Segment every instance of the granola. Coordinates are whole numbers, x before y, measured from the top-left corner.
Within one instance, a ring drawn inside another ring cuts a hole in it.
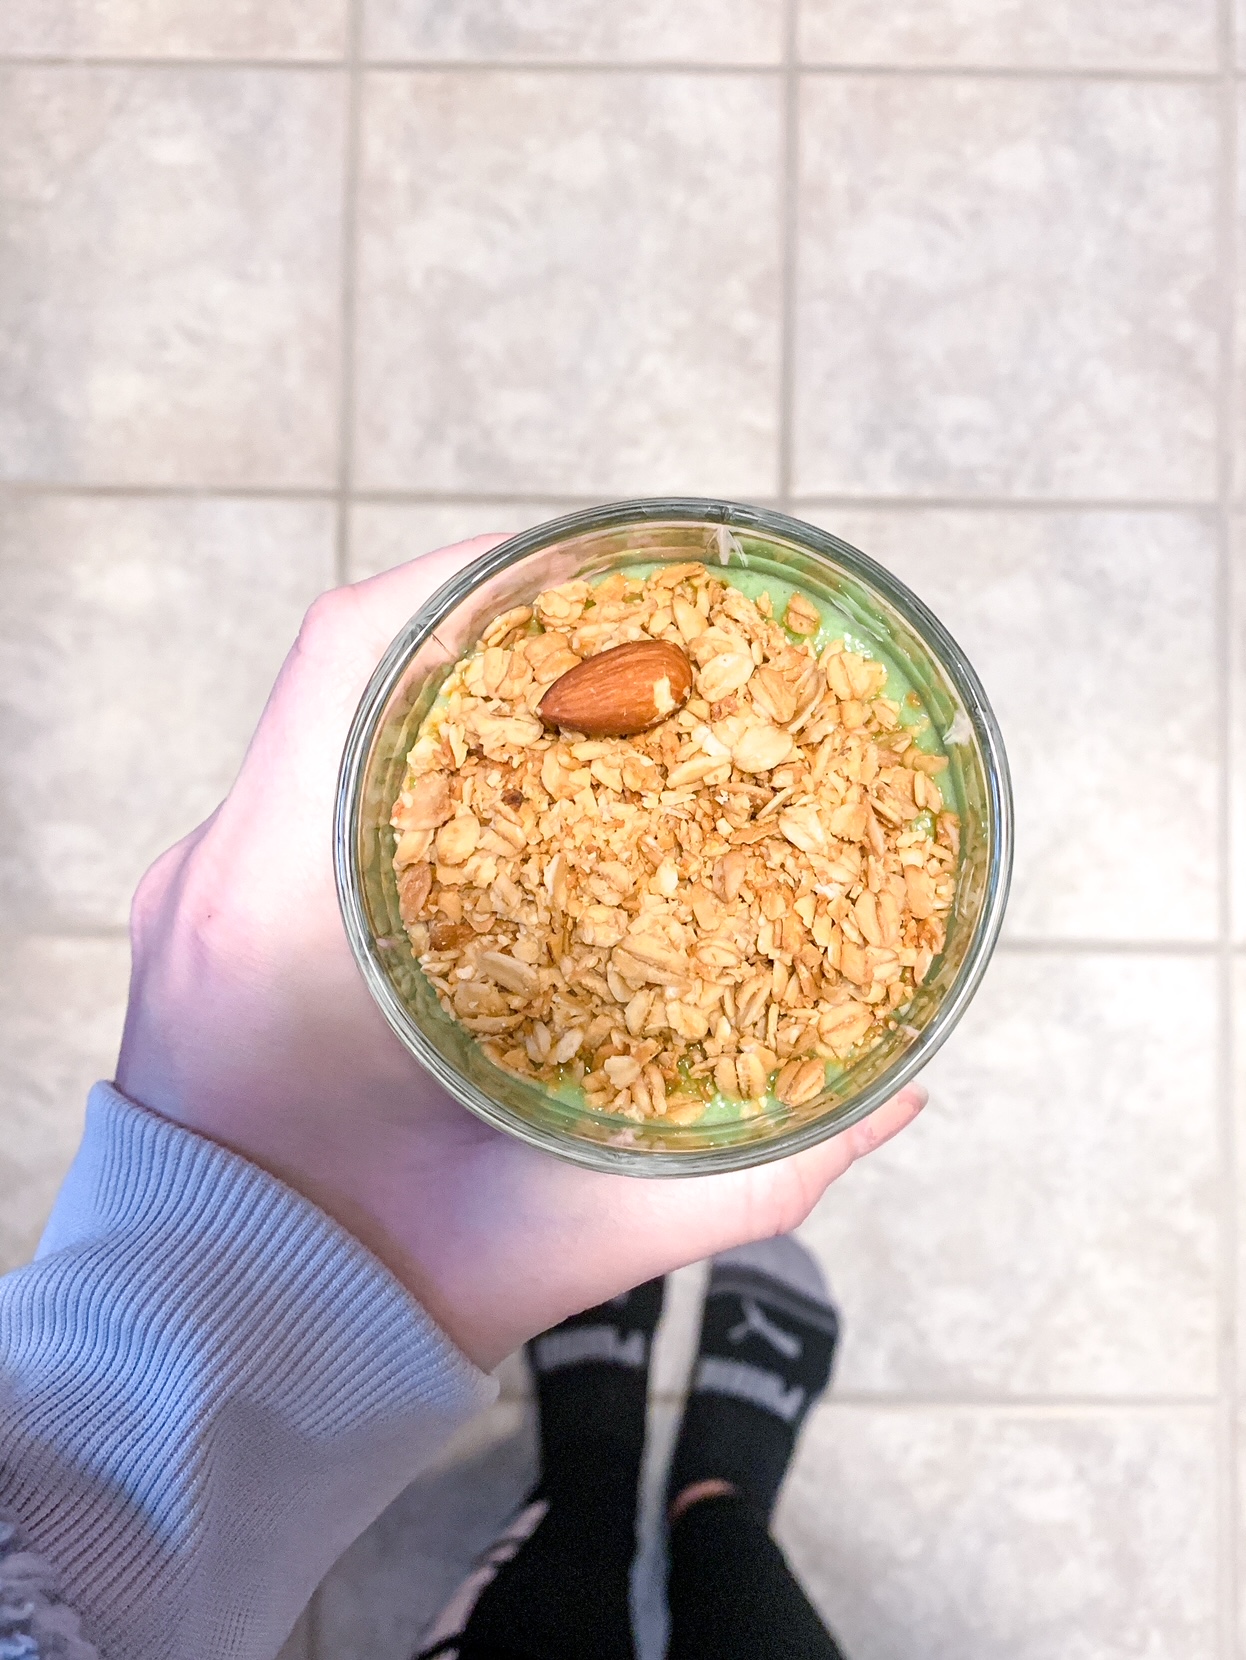
[[[838,639],[816,648],[824,618],[809,597],[795,593],[778,619],[767,593],[751,599],[722,575],[695,563],[560,585],[495,620],[475,650],[455,666],[410,752],[404,786],[391,814],[401,913],[414,951],[445,1012],[466,1026],[496,1065],[553,1087],[578,1083],[589,1108],[632,1118],[694,1123],[716,1095],[750,1117],[772,1097],[791,1108],[822,1092],[830,1064],[853,1061],[895,1025],[941,949],[956,886],[960,822],[939,788],[947,757],[923,750],[887,690],[888,668]],[[553,682],[587,658],[626,642],[649,639],[680,645],[694,666],[692,695],[680,711],[632,738],[592,738],[547,728],[535,711]]]

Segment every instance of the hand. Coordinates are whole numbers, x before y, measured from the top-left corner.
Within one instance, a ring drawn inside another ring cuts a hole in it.
[[[427,556],[369,581],[327,593],[313,605],[275,685],[233,789],[210,819],[158,860],[141,882],[133,907],[133,982],[117,1082],[131,1099],[243,1154],[316,1203],[376,1253],[471,1358],[488,1369],[521,1342],[565,1317],[649,1278],[737,1243],[786,1231],[801,1221],[832,1179],[915,1117],[926,1093],[913,1085],[861,1123],[808,1152],[744,1172],[709,1178],[652,1181],[593,1173],[536,1151],[482,1123],[439,1089],[389,1030],[358,974],[340,920],[332,870],[331,830],[338,762],[355,705],[391,637],[437,586],[503,538],[484,537]]]

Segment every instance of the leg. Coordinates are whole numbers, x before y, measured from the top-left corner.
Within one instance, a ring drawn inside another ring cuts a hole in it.
[[[670,1557],[671,1660],[842,1660],[842,1655],[791,1572],[769,1529],[769,1520],[804,1418],[829,1381],[839,1324],[815,1263],[793,1239],[781,1239],[727,1253],[715,1261],[708,1287],[698,1357],[672,1467]]]
[[[669,1597],[672,1630],[667,1660],[834,1660],[844,1660],[841,1652],[806,1597],[760,1515],[735,1494],[704,1498],[690,1505],[671,1527]]]
[[[649,1357],[662,1302],[663,1282],[656,1281],[563,1323],[529,1345],[539,1410],[542,1476],[527,1505],[441,1619],[420,1660],[619,1660],[634,1660],[630,1615],[630,1573],[635,1550],[636,1503],[644,1441]]]

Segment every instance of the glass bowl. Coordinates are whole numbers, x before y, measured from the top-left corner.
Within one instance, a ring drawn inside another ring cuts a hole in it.
[[[489,1123],[553,1154],[596,1169],[646,1176],[683,1176],[742,1168],[799,1151],[856,1123],[911,1079],[947,1038],[980,982],[1000,930],[1011,872],[1012,808],[1006,757],[998,727],[979,680],[960,648],[924,604],[884,568],[833,535],[774,511],[710,500],[657,498],[580,511],[517,535],[480,558],[437,591],[394,640],[367,687],[351,726],[340,771],[335,827],[336,879],[346,931],[366,983],[396,1035],[450,1094]],[[939,783],[962,814],[960,872],[945,946],[897,1026],[807,1103],[732,1122],[678,1125],[657,1118],[638,1123],[589,1109],[492,1064],[464,1028],[443,1012],[410,947],[399,914],[390,819],[413,739],[449,671],[500,614],[567,580],[600,577],[626,564],[693,560],[771,575],[833,603],[849,617],[857,634],[906,673],[938,731],[950,762]]]

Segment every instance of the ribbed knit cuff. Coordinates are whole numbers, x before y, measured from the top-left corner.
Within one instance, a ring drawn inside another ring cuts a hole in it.
[[[108,1084],[91,1091],[84,1138],[33,1263],[0,1281],[0,1508],[19,1518],[29,1543],[56,1566],[65,1592],[107,1660],[269,1659],[330,1563],[434,1455],[453,1429],[492,1399],[495,1385],[463,1357],[380,1263],[317,1208],[247,1161],[130,1103]]]

